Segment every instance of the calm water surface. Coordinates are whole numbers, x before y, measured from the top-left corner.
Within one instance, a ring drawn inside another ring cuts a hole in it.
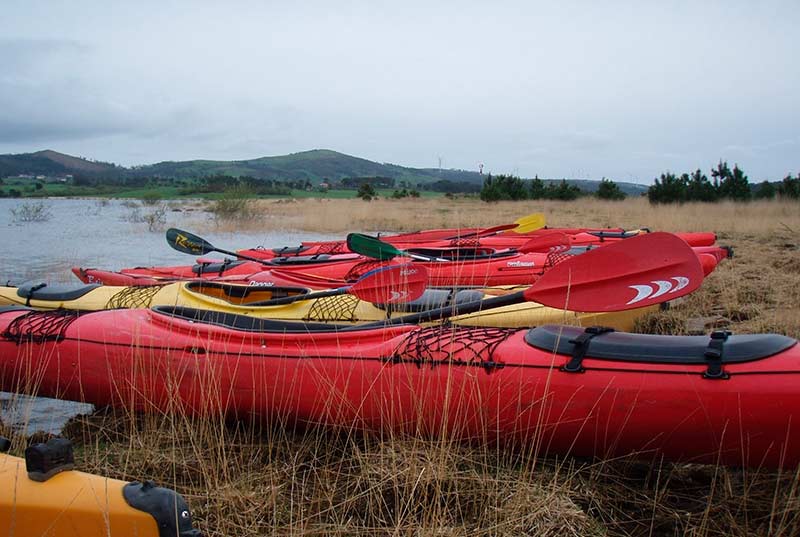
[[[171,249],[165,241],[164,232],[168,227],[178,227],[202,236],[218,247],[229,250],[248,247],[298,245],[301,241],[335,239],[341,236],[296,232],[262,232],[224,233],[216,231],[210,214],[197,208],[190,202],[171,202],[166,213],[166,223],[158,226],[158,231],[151,232],[146,223],[135,221],[137,217],[154,211],[154,207],[142,206],[131,207],[131,201],[109,200],[58,199],[43,201],[50,218],[42,222],[17,222],[12,211],[20,212],[24,204],[35,204],[39,201],[0,199],[0,283],[11,282],[16,284],[33,279],[51,282],[78,282],[69,269],[74,266],[102,268],[117,270],[123,267],[193,263],[193,258]],[[7,424],[30,433],[41,431],[56,433],[74,414],[91,412],[91,405],[41,398],[29,398],[0,392],[0,419]]]

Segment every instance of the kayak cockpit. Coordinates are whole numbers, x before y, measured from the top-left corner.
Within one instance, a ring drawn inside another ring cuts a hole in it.
[[[362,257],[357,254],[339,254],[335,255],[327,254],[315,254],[317,255],[293,256],[276,257],[265,261],[265,264],[282,266],[285,265],[300,265],[326,263],[337,261],[351,261],[360,259]]]
[[[300,287],[268,286],[249,286],[207,281],[192,281],[186,283],[186,290],[202,296],[221,300],[237,306],[265,306],[276,300],[305,295],[309,293],[309,289]]]
[[[492,248],[479,248],[460,247],[456,248],[409,248],[407,252],[428,257],[445,259],[449,261],[470,261],[485,260],[513,256],[518,253],[514,250],[496,250]]]
[[[212,262],[213,260],[201,258],[198,263],[192,266],[192,272],[198,275],[213,273],[218,273],[220,274],[230,269],[238,266],[244,263],[246,261],[238,260],[231,260],[227,259],[219,262]]]
[[[239,331],[265,333],[307,333],[312,332],[316,333],[350,331],[359,330],[360,326],[342,325],[325,323],[309,322],[287,321],[259,318],[251,316],[210,310],[206,310],[177,306],[156,306],[151,309],[156,314],[166,316],[173,320],[180,320],[197,323],[219,326],[229,329]]]

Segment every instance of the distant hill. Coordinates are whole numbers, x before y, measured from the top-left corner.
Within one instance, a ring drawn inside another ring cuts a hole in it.
[[[479,173],[456,170],[443,170],[410,168],[392,164],[383,164],[329,150],[313,150],[286,155],[238,161],[220,161],[200,160],[176,162],[169,161],[145,166],[137,166],[132,173],[151,176],[186,178],[220,174],[238,176],[247,175],[261,179],[286,180],[308,180],[316,184],[326,180],[336,181],[348,177],[364,177],[375,176],[392,178],[399,182],[404,180],[414,184],[432,182],[442,179],[479,183],[484,179]]]
[[[0,155],[0,177],[23,175],[56,175],[77,174],[112,179],[123,177],[155,177],[185,179],[217,175],[250,176],[260,179],[283,180],[307,180],[317,185],[325,180],[336,181],[349,177],[387,177],[413,185],[433,183],[439,181],[464,182],[480,186],[486,177],[476,172],[450,169],[413,168],[387,163],[379,163],[329,150],[318,149],[285,155],[235,161],[193,160],[189,161],[168,161],[128,168],[46,150],[34,153]],[[617,183],[623,191],[630,195],[639,195],[647,191],[648,186],[630,183]],[[568,180],[569,183],[577,185],[583,190],[592,192],[597,190],[600,181]]]
[[[0,177],[14,176],[22,174],[33,175],[46,175],[51,176],[81,173],[93,175],[101,175],[116,176],[123,169],[113,164],[93,161],[56,152],[52,150],[44,150],[35,153],[19,154],[10,154],[0,155]]]

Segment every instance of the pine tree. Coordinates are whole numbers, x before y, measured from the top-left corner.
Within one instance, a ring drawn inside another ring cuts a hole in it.
[[[608,200],[622,200],[626,198],[626,194],[622,191],[616,183],[603,177],[598,188],[597,195],[598,198]]]
[[[686,199],[690,201],[712,202],[717,200],[718,195],[714,186],[702,172],[700,169],[698,169],[688,177],[687,186],[687,192]]]
[[[687,198],[687,188],[688,174],[683,174],[679,179],[674,173],[666,172],[656,179],[654,185],[648,189],[648,198],[651,203],[675,203],[673,202],[683,203]]]

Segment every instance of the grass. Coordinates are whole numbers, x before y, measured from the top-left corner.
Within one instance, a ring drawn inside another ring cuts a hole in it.
[[[162,185],[155,187],[130,187],[109,185],[93,186],[76,186],[65,183],[44,183],[41,189],[37,190],[29,183],[22,181],[10,181],[0,187],[0,191],[9,196],[12,189],[21,192],[23,198],[64,197],[105,197],[131,199],[143,199],[154,198],[167,200],[178,199],[200,199],[215,200],[226,195],[222,193],[204,193],[194,192],[190,194],[183,194],[185,187],[179,184],[172,186]],[[272,195],[258,196],[262,199],[305,199],[309,198],[324,199],[344,199],[356,197],[357,190],[338,189],[326,191],[293,189],[290,196]],[[420,193],[423,198],[441,198],[444,194],[436,192],[424,191]],[[382,197],[388,198],[392,196],[394,189],[379,189],[378,194]]]
[[[78,464],[82,469],[124,479],[152,478],[185,494],[205,535],[460,535],[718,536],[795,535],[800,531],[800,480],[797,473],[625,459],[603,461],[545,456],[529,448],[510,449],[484,443],[464,444],[447,437],[436,439],[388,434],[365,435],[353,430],[290,426],[276,418],[269,424],[203,419],[177,414],[138,415],[106,409],[73,421],[64,433],[78,445]],[[485,204],[466,200],[420,200],[255,202],[262,215],[255,226],[335,231],[358,229],[369,231],[500,224],[535,211],[544,211],[551,226],[645,226],[672,231],[716,230],[722,243],[734,246],[737,255],[720,265],[699,291],[665,312],[654,314],[641,323],[638,330],[685,334],[688,319],[713,319],[714,325],[743,333],[773,331],[800,337],[800,216],[798,205],[778,202],[652,207],[638,199],[617,203],[595,201]],[[20,452],[28,440],[14,435],[14,452]]]

